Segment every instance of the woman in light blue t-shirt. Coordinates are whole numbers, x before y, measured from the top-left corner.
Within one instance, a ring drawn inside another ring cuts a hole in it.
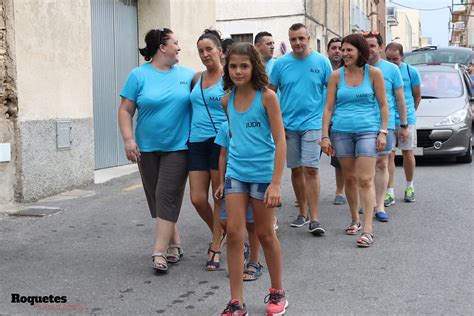
[[[200,216],[208,226],[212,234],[212,242],[208,249],[208,256],[206,266],[207,271],[216,271],[220,266],[220,252],[223,239],[223,231],[220,225],[220,201],[215,198],[212,207],[208,201],[209,188],[212,184],[212,192],[218,187],[218,161],[220,147],[214,141],[221,124],[227,120],[221,104],[221,99],[225,94],[222,81],[223,69],[221,62],[222,46],[219,33],[214,30],[205,30],[203,34],[198,38],[197,45],[199,56],[207,70],[197,73],[193,80],[194,87],[191,93],[192,112],[191,127],[188,146],[188,160],[191,201]]]
[[[138,163],[145,193],[152,218],[156,218],[156,238],[152,256],[154,269],[160,272],[168,271],[168,263],[177,263],[183,255],[176,225],[179,215],[187,177],[187,143],[189,134],[191,114],[190,94],[192,81],[194,74],[192,70],[176,65],[180,49],[174,33],[168,28],[151,30],[145,36],[146,47],[139,50],[147,62],[132,70],[120,94],[122,98],[119,110],[118,118],[127,157],[130,161]],[[133,133],[132,119],[136,111],[138,112],[135,133]]]
[[[388,122],[388,106],[385,94],[385,84],[381,71],[368,65],[369,49],[367,42],[360,34],[351,34],[342,39],[342,48],[343,66],[332,73],[328,85],[326,102],[323,119],[323,126],[321,142],[321,149],[329,155],[336,155],[340,161],[345,181],[346,195],[351,212],[352,221],[345,231],[349,235],[356,235],[361,228],[358,210],[358,204],[359,194],[365,217],[362,236],[357,240],[358,247],[370,247],[373,241],[372,222],[375,194],[373,182],[377,152],[385,148]],[[329,136],[329,126],[332,119],[331,138]]]

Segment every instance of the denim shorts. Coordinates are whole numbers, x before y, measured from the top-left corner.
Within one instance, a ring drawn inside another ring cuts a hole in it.
[[[321,136],[321,130],[310,130],[301,132],[299,131],[292,131],[286,130],[287,154],[287,167],[290,168],[306,167],[319,168],[320,162],[321,149],[319,143]]]
[[[250,197],[260,200],[264,200],[264,196],[267,189],[270,183],[254,183],[242,182],[233,178],[227,177],[225,180],[224,189],[225,195],[233,193],[248,193]]]
[[[252,203],[250,201],[249,203],[246,214],[246,222],[249,224],[254,224],[253,211]],[[223,199],[221,203],[221,209],[220,216],[220,220],[227,220],[227,214],[225,208],[225,199]]]
[[[341,132],[331,131],[331,142],[336,152],[336,157],[340,158],[347,157],[377,157],[376,145],[376,141],[378,133],[376,132],[349,133]]]
[[[218,163],[220,151],[220,146],[214,143],[215,138],[211,138],[207,140],[202,142],[188,142],[188,171],[203,171],[218,170]]]
[[[395,137],[395,131],[391,129],[389,129],[386,138],[386,147],[381,151],[377,152],[377,157],[390,155],[389,154],[392,152],[393,145],[394,147]]]

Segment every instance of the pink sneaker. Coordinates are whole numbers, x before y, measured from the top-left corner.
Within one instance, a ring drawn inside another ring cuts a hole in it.
[[[240,305],[239,301],[235,300],[236,299],[231,299],[227,305],[225,309],[221,314],[221,316],[248,316],[245,304]]]
[[[271,316],[284,315],[288,306],[288,302],[285,295],[285,292],[282,290],[271,288],[269,290],[270,293],[265,297],[264,302],[267,303],[266,314],[267,316]]]

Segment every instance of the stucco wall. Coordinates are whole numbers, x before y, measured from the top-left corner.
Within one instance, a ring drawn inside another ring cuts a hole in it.
[[[17,192],[19,201],[30,201],[70,188],[92,182],[94,160],[93,145],[93,126],[91,34],[90,0],[67,1],[59,0],[13,0],[14,8],[15,49],[16,53],[20,140],[19,145],[19,167],[18,174],[21,184]],[[55,124],[56,120],[71,120],[73,141],[70,149],[56,150],[56,133]],[[82,159],[78,164],[76,159]]]
[[[304,4],[305,0],[243,0],[239,1],[231,0],[217,0],[217,7],[216,14],[218,21],[227,20],[247,18],[246,19],[265,17],[271,17],[295,15],[304,13]]]
[[[14,55],[14,40],[13,15],[13,5],[11,0],[5,0],[0,2],[0,143],[5,144],[10,144],[11,150],[11,161],[0,162],[0,211],[8,209],[7,205],[13,202],[15,197],[16,175],[17,152],[16,139],[18,135],[17,122],[17,117],[18,111],[16,93],[16,75]]]
[[[138,0],[139,41],[139,47],[145,47],[144,38],[149,29],[167,27],[172,29],[178,39],[181,50],[180,55],[180,64],[196,70],[203,68],[197,52],[196,43],[197,39],[207,27],[215,27],[216,0]]]

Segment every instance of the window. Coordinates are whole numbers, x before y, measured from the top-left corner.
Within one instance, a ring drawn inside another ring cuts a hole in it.
[[[231,38],[236,42],[248,42],[252,44],[253,44],[253,34],[251,33],[247,33],[249,34],[231,34]]]

